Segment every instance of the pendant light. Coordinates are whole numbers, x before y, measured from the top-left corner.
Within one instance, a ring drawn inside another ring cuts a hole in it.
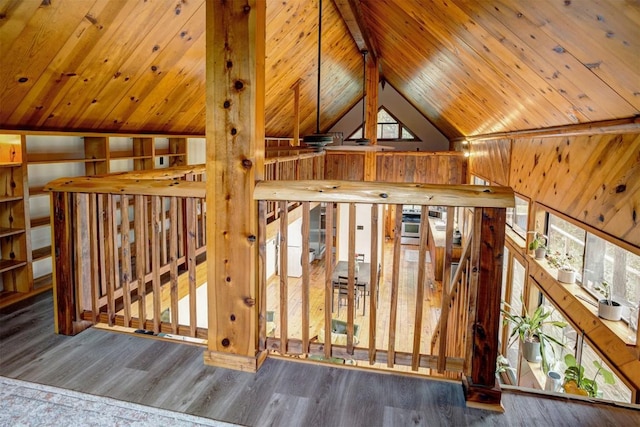
[[[355,140],[356,144],[361,145],[369,145],[371,140],[365,137],[365,117],[366,105],[365,101],[366,95],[366,56],[368,51],[364,49],[360,52],[362,52],[363,58],[363,83],[362,90],[363,88],[362,107],[362,137]]]
[[[314,147],[317,151],[321,151],[324,146],[332,142],[333,142],[333,136],[329,134],[320,134],[320,105],[321,83],[321,44],[322,22],[322,0],[318,0],[319,13],[318,24],[318,59],[317,82],[317,94],[316,101],[317,99],[316,124],[316,133],[304,136],[303,139],[304,144],[310,147]]]

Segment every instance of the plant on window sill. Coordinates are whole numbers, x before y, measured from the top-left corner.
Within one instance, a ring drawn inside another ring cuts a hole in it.
[[[545,325],[563,328],[567,326],[567,323],[548,319],[552,313],[551,311],[545,312],[542,305],[538,306],[531,316],[529,315],[521,295],[521,298],[524,315],[518,315],[506,310],[501,309],[504,319],[503,321],[505,325],[509,322],[513,324],[513,329],[509,337],[509,347],[519,338],[523,345],[523,355],[528,362],[542,362],[542,367],[545,374],[549,371],[549,363],[547,359],[546,348],[550,348],[555,359],[555,349],[553,343],[563,347],[565,345],[552,336],[544,332],[543,328]],[[511,306],[503,300],[503,304],[511,310]]]
[[[598,303],[598,316],[608,320],[617,321],[621,319],[622,315],[622,306],[619,302],[612,300],[612,291],[611,286],[607,281],[602,281],[600,285],[596,285],[595,289],[603,295],[604,299],[600,299]]]
[[[565,378],[563,386],[566,393],[592,397],[598,397],[598,387],[597,378],[601,373],[605,383],[611,385],[615,383],[615,379],[612,373],[604,368],[600,362],[594,360],[593,363],[597,370],[593,378],[594,379],[584,378],[584,367],[576,361],[575,357],[571,354],[567,354],[564,359],[567,366],[564,374]]]
[[[555,251],[547,255],[547,260],[550,265],[558,270],[557,275],[557,280],[563,283],[567,284],[571,284],[575,283],[576,279],[576,269],[569,263],[573,257],[569,253],[563,254],[557,251]]]

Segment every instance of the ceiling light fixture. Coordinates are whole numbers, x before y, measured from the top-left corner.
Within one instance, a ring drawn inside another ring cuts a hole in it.
[[[365,137],[365,119],[366,105],[365,101],[366,95],[366,56],[368,51],[364,49],[362,50],[363,60],[363,83],[362,88],[363,92],[362,103],[362,137],[355,140],[356,144],[361,145],[369,145],[371,140]]]
[[[306,146],[315,148],[317,151],[321,151],[325,145],[333,142],[333,136],[330,134],[320,134],[320,105],[321,83],[321,54],[322,50],[321,46],[322,24],[322,0],[318,0],[318,5],[318,59],[317,82],[317,94],[316,101],[317,99],[316,112],[316,133],[309,135],[303,136],[303,142]]]

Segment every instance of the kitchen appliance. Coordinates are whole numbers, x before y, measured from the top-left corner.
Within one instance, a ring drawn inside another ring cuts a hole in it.
[[[401,243],[402,244],[411,244],[415,245],[419,244],[421,221],[421,205],[404,205],[402,211]]]

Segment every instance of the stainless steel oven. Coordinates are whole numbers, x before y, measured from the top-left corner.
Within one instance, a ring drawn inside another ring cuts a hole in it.
[[[419,244],[421,215],[421,206],[406,205],[403,207],[402,218],[401,243],[406,244]]]

